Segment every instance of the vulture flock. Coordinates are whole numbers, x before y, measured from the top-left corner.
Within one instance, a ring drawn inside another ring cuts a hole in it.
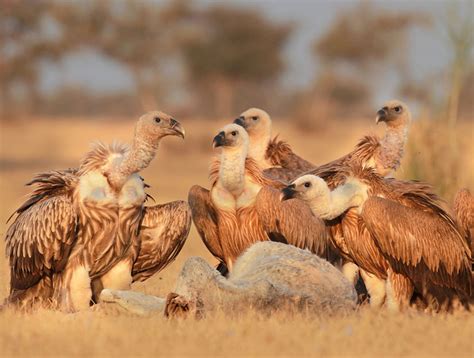
[[[474,199],[468,189],[461,189],[456,196],[452,214],[429,185],[420,182],[394,179],[393,174],[400,166],[411,120],[410,111],[404,103],[392,99],[377,112],[376,123],[385,122],[386,130],[384,137],[364,136],[351,152],[326,164],[316,165],[296,155],[287,143],[272,136],[272,120],[262,109],[251,108],[216,133],[212,143],[216,154],[209,171],[209,189],[194,185],[189,192],[188,202],[178,201],[147,207],[147,186],[140,174],[153,160],[162,138],[170,135],[184,138],[185,132],[179,122],[163,112],[150,112],[139,118],[131,145],[96,145],[85,155],[77,168],[37,174],[29,184],[35,187],[26,201],[12,216],[13,220],[6,233],[6,251],[11,270],[10,293],[7,304],[23,307],[46,306],[67,311],[78,311],[101,301],[101,290],[129,290],[133,282],[146,280],[174,260],[187,240],[192,220],[207,249],[220,261],[216,271],[199,258],[182,268],[195,274],[187,282],[202,293],[209,303],[227,297],[234,302],[245,300],[235,292],[249,292],[246,297],[260,297],[270,290],[304,295],[301,291],[326,292],[323,302],[349,300],[355,286],[365,286],[371,306],[403,310],[416,301],[439,310],[461,305],[468,307],[471,297],[474,224]],[[323,281],[317,277],[336,268],[343,274],[351,290],[344,290],[337,279]],[[203,277],[212,277],[213,286],[223,292],[213,295],[209,281],[196,286]],[[175,294],[166,310],[172,311],[181,304],[180,297]],[[302,249],[285,257],[285,246]],[[266,241],[279,242],[276,247],[257,246]],[[261,278],[264,271],[267,276],[263,287]],[[321,296],[311,301],[322,302]],[[324,263],[314,261],[318,256]]]

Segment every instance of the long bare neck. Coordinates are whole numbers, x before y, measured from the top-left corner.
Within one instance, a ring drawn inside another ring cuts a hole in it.
[[[152,145],[136,137],[130,149],[127,153],[122,161],[115,166],[109,174],[109,180],[112,186],[117,189],[121,189],[123,185],[132,174],[137,173],[149,166],[149,165],[154,158],[158,149],[158,143]]]
[[[385,176],[399,168],[404,152],[404,148],[408,135],[408,125],[395,127],[388,127],[385,135],[381,141],[381,149],[378,160],[378,173]]]
[[[332,191],[328,191],[323,195],[312,201],[310,205],[313,212],[321,218],[327,220],[331,220],[343,214],[347,209],[361,205],[366,197],[366,191],[358,185],[354,183],[346,183]]]
[[[225,148],[221,154],[219,176],[219,181],[223,187],[234,195],[238,195],[243,191],[245,183],[245,162],[247,154],[245,149],[241,148]]]
[[[263,169],[268,167],[265,157],[266,151],[269,143],[271,139],[271,131],[267,132],[269,133],[264,133],[257,136],[250,137],[250,143],[249,147],[248,156],[254,159],[259,165]]]

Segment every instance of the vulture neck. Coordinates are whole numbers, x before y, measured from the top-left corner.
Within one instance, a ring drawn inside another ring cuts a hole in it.
[[[249,145],[248,156],[254,159],[259,165],[263,169],[269,167],[265,158],[268,145],[271,139],[271,131],[267,131],[266,133],[262,133],[258,135],[252,136],[250,138]]]
[[[361,206],[367,197],[366,189],[360,186],[361,183],[354,181],[348,181],[347,183],[331,191],[327,187],[327,192],[323,195],[312,201],[311,206],[312,211],[324,220],[331,220],[341,215],[349,208]]]
[[[245,163],[247,155],[247,150],[239,147],[236,148],[233,147],[229,148],[223,148],[220,159],[219,178],[220,183],[224,188],[235,196],[238,196],[244,190],[245,182]]]
[[[120,190],[131,175],[137,173],[146,168],[147,168],[155,156],[159,145],[158,141],[152,144],[140,138],[135,138],[130,150],[125,155],[122,161],[118,163],[109,175],[109,182],[116,190]]]
[[[380,156],[380,161],[378,171],[382,176],[385,176],[396,170],[399,166],[404,153],[404,147],[407,140],[408,134],[408,125],[401,126],[393,127],[388,127],[385,135],[380,142],[382,150]]]

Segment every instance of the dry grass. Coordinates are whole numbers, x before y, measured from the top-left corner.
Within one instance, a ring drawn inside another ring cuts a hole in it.
[[[353,315],[343,317],[318,317],[311,315],[291,315],[280,313],[267,318],[250,311],[229,319],[218,311],[202,320],[168,321],[160,317],[140,318],[121,315],[108,315],[98,312],[85,312],[69,315],[42,310],[28,316],[8,310],[0,312],[0,356],[61,355],[110,355],[119,356],[142,355],[217,355],[284,356],[315,355],[473,356],[474,320],[472,313],[458,312],[452,315],[432,316],[413,312],[403,315],[394,315],[362,309]],[[28,119],[13,123],[1,122],[0,185],[0,235],[4,236],[6,219],[21,202],[28,191],[23,185],[36,171],[76,166],[80,157],[94,138],[108,142],[114,139],[128,141],[132,133],[133,121],[119,121],[115,119],[80,120],[76,119],[55,120],[44,118]],[[175,137],[165,141],[156,160],[143,175],[152,186],[151,193],[159,202],[186,198],[189,187],[194,184],[207,185],[207,169],[211,153],[211,141],[215,132],[224,122],[184,121],[188,136],[184,143]],[[323,132],[299,134],[290,123],[278,122],[275,126],[297,151],[317,164],[341,155],[348,151],[363,133],[384,130],[364,121],[343,126],[329,122]],[[190,256],[199,255],[214,263],[194,229],[176,262],[146,282],[135,285],[133,289],[162,296],[173,289],[174,282],[184,261]],[[459,128],[460,145],[464,153],[473,153],[472,124],[460,123]],[[458,177],[457,185],[473,188],[472,176],[474,164],[466,155],[467,166],[452,174]],[[0,255],[0,298],[7,295],[9,277],[6,260]],[[421,158],[431,155],[430,148],[420,146],[413,152]],[[408,174],[408,169],[402,169],[401,176]]]

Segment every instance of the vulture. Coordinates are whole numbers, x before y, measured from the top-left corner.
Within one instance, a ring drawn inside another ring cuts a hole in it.
[[[165,113],[154,111],[144,115],[137,121],[132,146],[115,144],[108,146],[98,143],[83,158],[78,169],[47,172],[37,176],[28,184],[36,186],[29,198],[16,212],[16,216],[6,233],[6,254],[9,260],[11,275],[9,302],[25,306],[40,303],[69,311],[76,311],[87,307],[103,288],[128,289],[132,281],[143,280],[162,268],[175,258],[181,249],[188,235],[191,218],[187,202],[180,201],[149,207],[143,206],[147,197],[144,183],[138,173],[149,165],[156,153],[161,139],[167,135],[184,137],[184,130],[177,121]]]
[[[314,175],[304,175],[282,190],[281,198],[284,201],[295,197],[306,202],[317,216],[330,222],[335,219],[331,226],[333,243],[339,250],[342,256],[359,266],[369,293],[382,305],[384,298],[389,308],[400,310],[408,306],[415,290],[431,303],[436,304],[438,308],[447,306],[456,297],[464,303],[468,300],[471,285],[470,250],[453,219],[443,208],[440,200],[427,185],[413,181],[405,181],[383,178],[372,169],[359,166],[352,166],[347,169],[340,168],[338,174],[333,177],[333,190],[331,190],[326,181]]]
[[[458,191],[454,199],[454,203],[453,207],[456,219],[459,226],[467,241],[470,246],[471,250],[471,256],[474,251],[474,198],[469,190],[470,189],[465,188]],[[473,272],[474,270],[474,261],[473,263]]]
[[[383,176],[390,175],[399,167],[408,133],[408,129],[411,122],[411,114],[407,105],[398,100],[389,100],[377,111],[376,123],[385,122],[387,129],[385,135],[381,139],[374,135],[368,135],[362,138],[356,146],[354,150],[340,158],[320,166],[316,166],[295,154],[287,143],[278,139],[278,137],[271,139],[272,123],[269,115],[261,109],[252,108],[242,113],[234,122],[242,126],[247,130],[250,140],[249,155],[256,160],[264,171],[265,175],[271,178],[289,182],[304,174],[316,174],[323,171],[332,170],[340,165],[346,165],[356,160],[364,165],[375,169],[377,173]]]
[[[271,141],[271,120],[269,115],[262,110],[253,108],[244,112],[233,122],[244,127],[250,135],[249,155],[258,161],[263,168],[266,177],[284,181],[289,183],[304,174],[313,174],[322,177],[330,182],[333,175],[337,174],[341,167],[355,163],[372,168],[379,174],[383,176],[390,175],[399,167],[408,133],[408,129],[411,122],[411,114],[407,105],[398,100],[390,100],[383,104],[382,108],[377,111],[376,124],[384,122],[387,128],[385,136],[381,139],[373,135],[363,137],[353,151],[331,162],[317,167],[293,153],[288,144],[275,138]],[[359,274],[359,268],[350,261],[344,260],[341,268],[348,279],[356,285]],[[362,272],[366,283],[373,278]],[[373,298],[371,302],[377,302]]]
[[[204,243],[212,254],[231,271],[236,258],[246,249],[254,243],[269,240],[287,243],[320,255],[326,255],[328,236],[324,222],[313,215],[309,207],[300,201],[281,203],[279,199],[279,190],[285,186],[281,183],[265,177],[256,161],[248,156],[249,136],[244,128],[235,124],[228,124],[214,137],[213,146],[221,150],[220,154],[211,165],[210,173],[211,189],[208,190],[196,185],[190,189],[188,199],[194,223]]]
[[[315,166],[294,153],[291,148],[285,141],[279,140],[277,136],[272,139],[272,121],[268,113],[261,109],[255,108],[250,108],[242,113],[238,118],[234,120],[234,123],[244,127],[249,136],[249,150],[248,155],[254,159],[267,176],[277,179],[283,180],[287,180],[295,175],[294,173],[303,173],[314,168]]]

